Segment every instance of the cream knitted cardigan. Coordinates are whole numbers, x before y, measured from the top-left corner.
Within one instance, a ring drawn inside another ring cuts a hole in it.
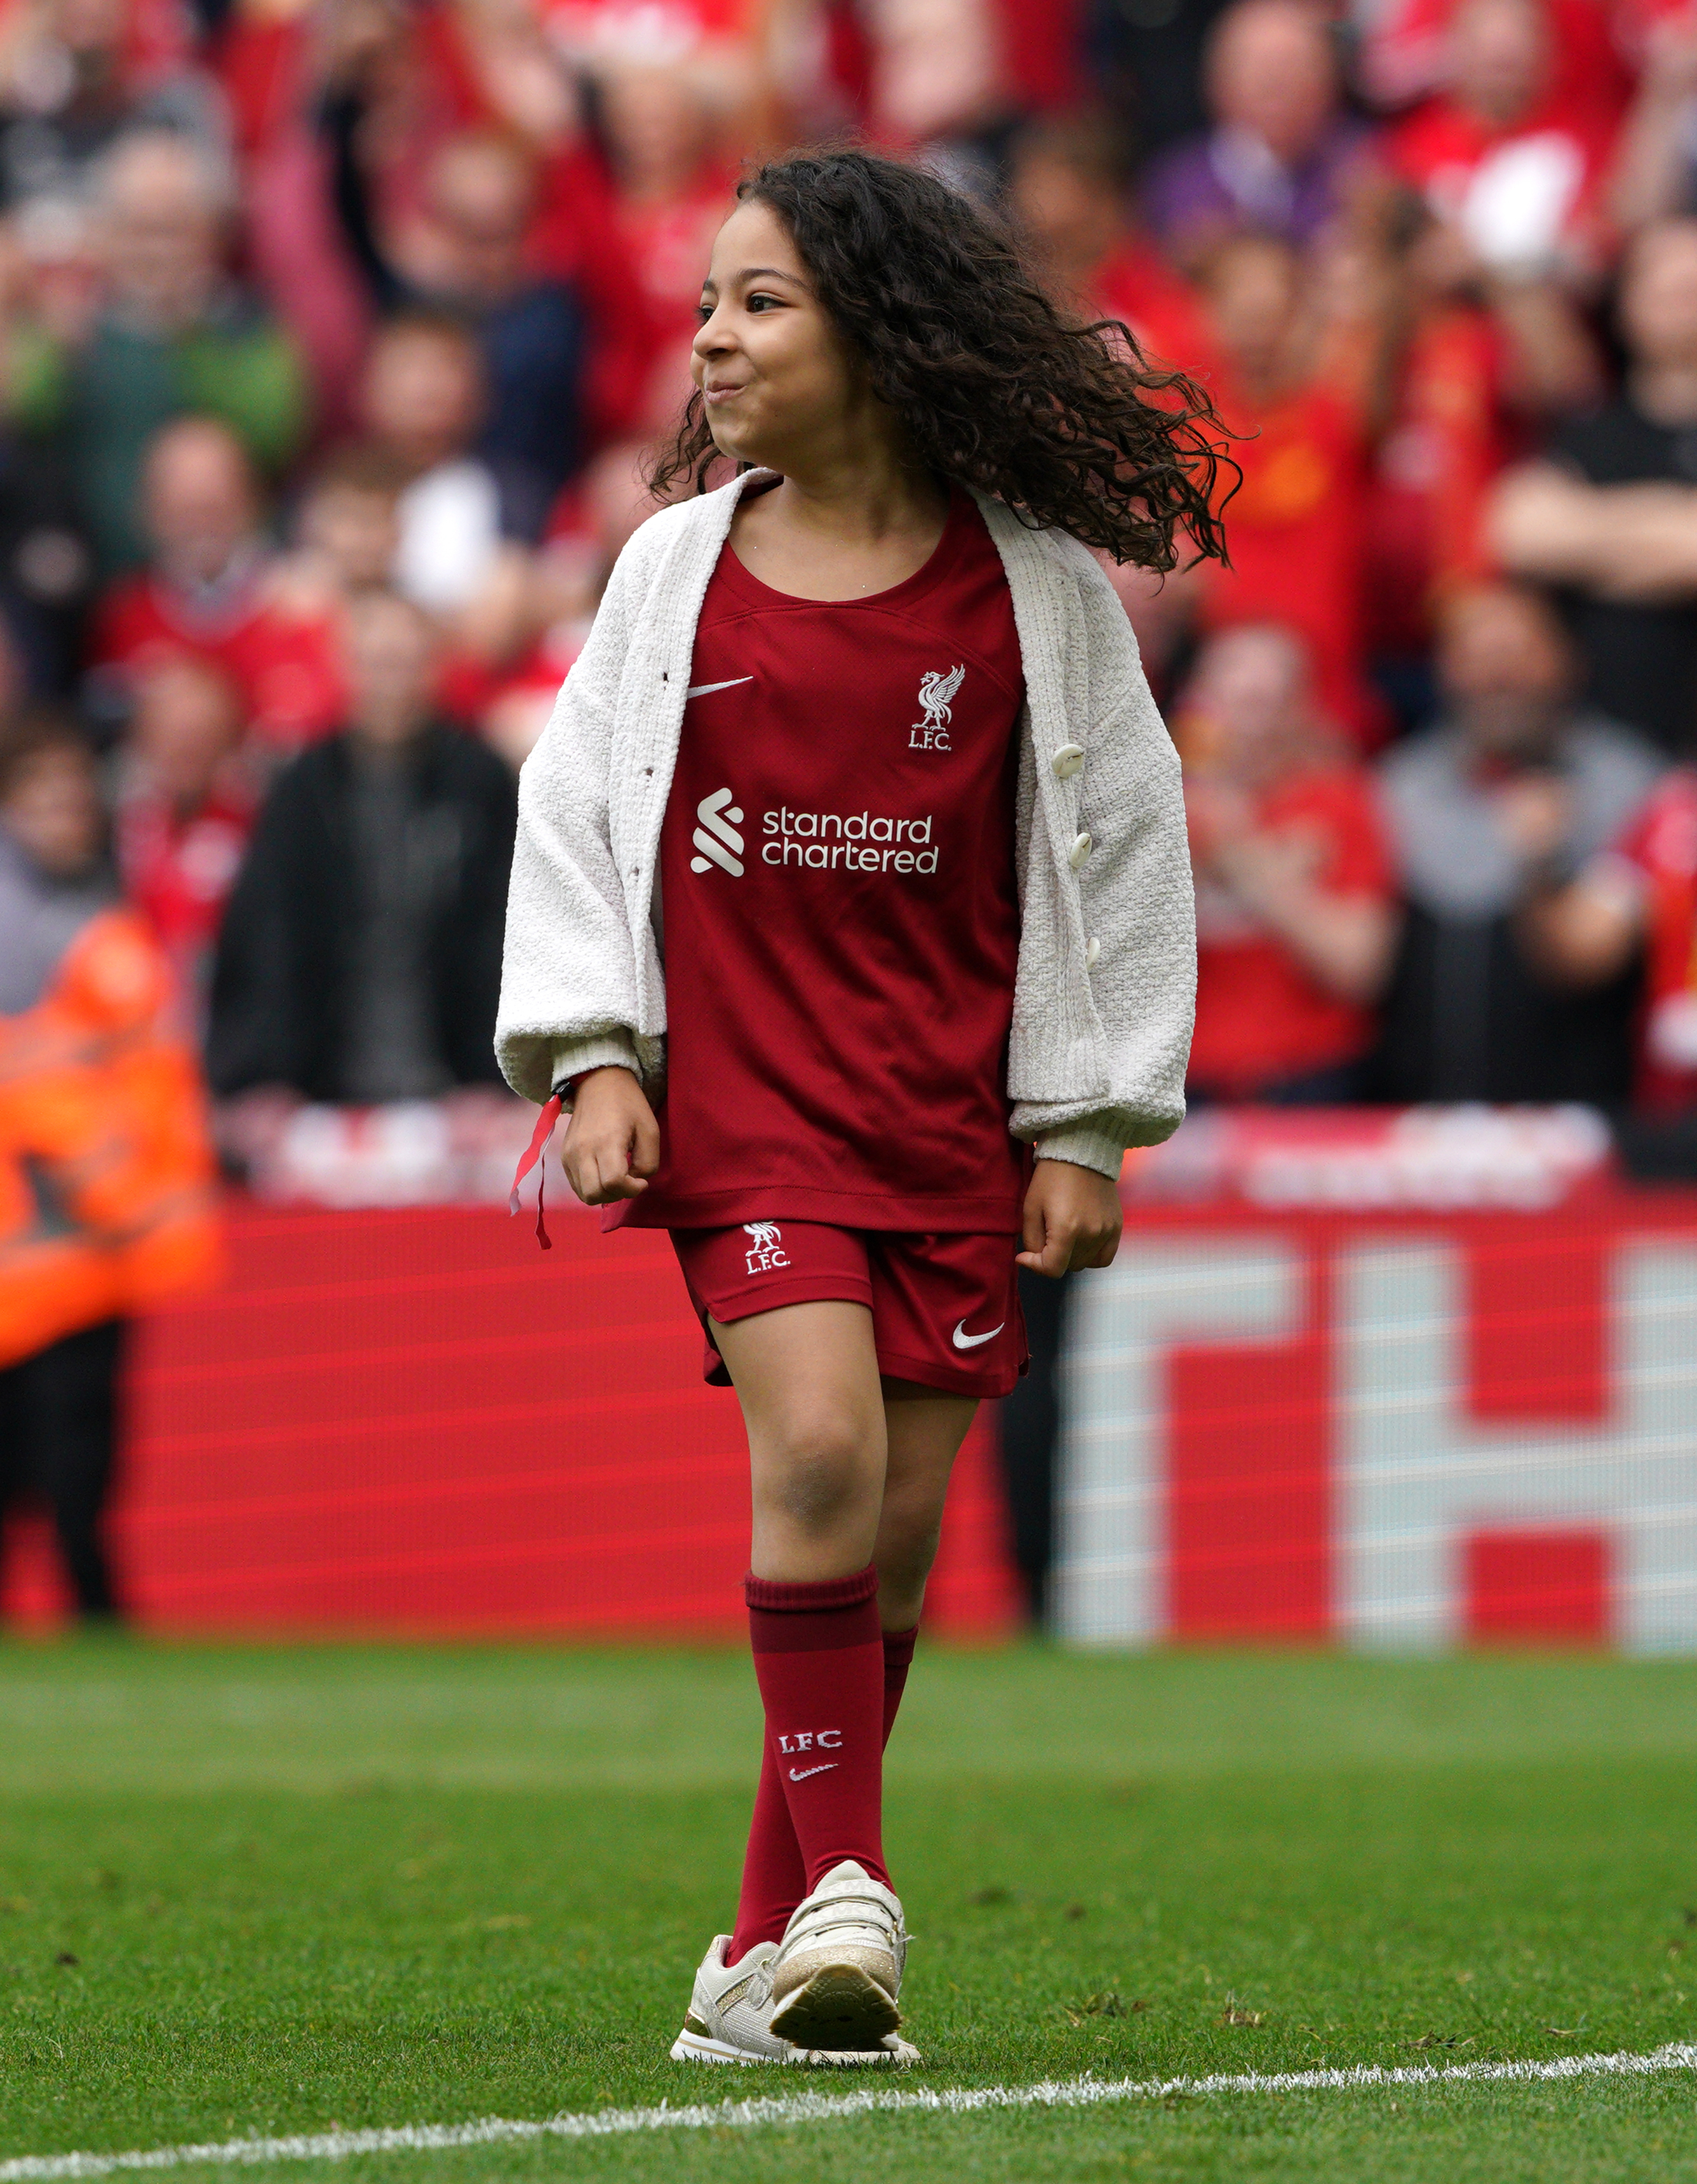
[[[1054,1156],[1117,1175],[1123,1148],[1164,1140],[1181,1121],[1195,987],[1193,902],[1177,758],[1149,693],[1124,610],[1093,555],[1068,535],[1027,530],[1000,503],[979,501],[1010,582],[1027,691],[1017,787],[1016,855],[1022,919],[1007,1072],[1013,1134]],[[584,649],[566,678],[546,731],[522,769],[495,1049],[515,1091],[540,1103],[562,1079],[604,1063],[631,1067],[655,1097],[665,1076],[665,997],[656,884],[659,840],[681,733],[698,614],[749,472],[715,492],[664,510],[641,526],[620,557]]]

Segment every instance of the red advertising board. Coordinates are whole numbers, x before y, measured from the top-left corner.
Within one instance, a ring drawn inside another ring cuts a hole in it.
[[[540,1255],[529,1223],[482,1207],[334,1212],[236,1204],[230,1217],[231,1275],[223,1290],[161,1313],[138,1330],[129,1391],[129,1424],[114,1531],[127,1596],[143,1624],[162,1630],[244,1633],[359,1632],[458,1635],[731,1635],[746,1629],[738,1581],[748,1563],[747,1457],[735,1396],[702,1384],[700,1340],[666,1237],[637,1230],[605,1238],[582,1212],[549,1209],[554,1250]],[[934,1599],[938,1626],[983,1635],[1004,1629],[1012,1612],[989,1443],[981,1429],[964,1453]],[[58,1582],[39,1524],[21,1528],[5,1591],[6,1611],[33,1621],[58,1612]]]
[[[1634,1190],[1616,1178],[1594,1117],[1470,1115],[1197,1117],[1169,1148],[1127,1168],[1127,1238],[1116,1268],[1074,1284],[1066,1348],[1054,1595],[1060,1635],[1085,1644],[1249,1640],[1404,1647],[1543,1639],[1697,1652],[1697,1190]],[[166,1630],[604,1636],[737,1633],[747,1532],[746,1458],[735,1397],[702,1384],[699,1340],[665,1237],[629,1230],[611,1238],[570,1206],[551,1214],[556,1249],[538,1254],[529,1226],[482,1207],[331,1211],[244,1203],[231,1209],[230,1283],[138,1330],[115,1532],[130,1598],[146,1624]],[[979,1429],[963,1457],[932,1604],[937,1627],[982,1635],[1008,1628],[1014,1603],[988,1430]],[[57,1611],[58,1585],[38,1528],[8,1557],[6,1612],[38,1618]]]

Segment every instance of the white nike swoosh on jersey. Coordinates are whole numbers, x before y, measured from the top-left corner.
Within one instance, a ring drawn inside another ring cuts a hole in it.
[[[964,1351],[988,1342],[1002,1331],[1006,1323],[1001,1323],[995,1328],[983,1334],[970,1336],[965,1334],[964,1318],[954,1329],[952,1338],[954,1347]]]
[[[788,1777],[792,1781],[798,1782],[821,1772],[830,1771],[840,1763],[826,1763],[804,1770],[790,1769]]]
[[[687,699],[693,699],[741,685],[754,679],[752,675],[726,681],[691,687],[687,690]]]

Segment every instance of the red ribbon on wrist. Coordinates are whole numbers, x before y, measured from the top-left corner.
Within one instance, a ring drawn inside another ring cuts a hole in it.
[[[562,1095],[555,1092],[541,1109],[528,1149],[519,1161],[509,1199],[509,1216],[516,1215],[520,1208],[520,1190],[532,1167],[539,1167],[536,1233],[541,1250],[552,1250],[552,1244],[544,1223],[545,1166],[542,1166],[545,1150],[562,1112]]]

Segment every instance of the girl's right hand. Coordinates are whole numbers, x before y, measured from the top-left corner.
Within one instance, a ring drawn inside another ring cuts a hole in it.
[[[659,1146],[657,1122],[636,1075],[620,1066],[609,1066],[588,1072],[577,1084],[572,1112],[562,1146],[562,1163],[571,1188],[584,1204],[598,1206],[639,1195],[659,1165]]]

